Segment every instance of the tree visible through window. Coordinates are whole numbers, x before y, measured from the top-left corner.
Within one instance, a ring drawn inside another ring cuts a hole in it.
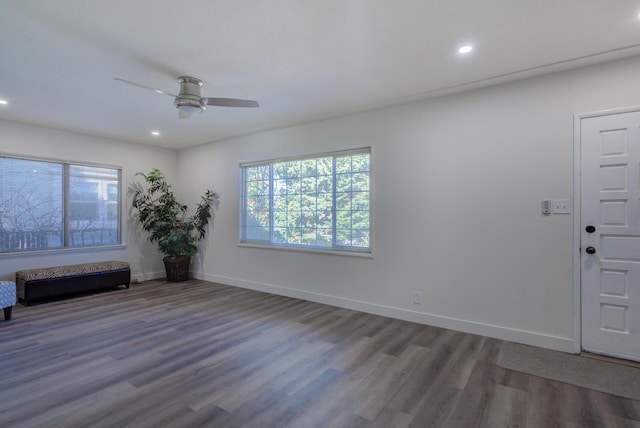
[[[241,165],[243,179],[241,225],[241,242],[281,246],[291,246],[366,252],[370,252],[370,149],[333,153],[314,157],[283,160]]]
[[[84,246],[120,244],[120,170],[116,169],[59,162],[8,157],[0,157],[0,252],[6,252]]]

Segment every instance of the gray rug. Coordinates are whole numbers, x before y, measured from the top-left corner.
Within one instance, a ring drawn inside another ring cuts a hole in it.
[[[505,342],[501,349],[497,364],[504,368],[599,391],[635,400],[640,400],[640,369],[633,367],[597,360],[577,355],[573,355],[541,348]]]

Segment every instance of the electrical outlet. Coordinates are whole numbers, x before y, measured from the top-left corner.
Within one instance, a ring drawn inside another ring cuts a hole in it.
[[[414,294],[414,303],[417,304],[422,304],[423,300],[423,295],[422,291],[415,291]]]
[[[553,209],[553,214],[570,214],[571,212],[570,200],[568,199],[557,199],[552,201]]]

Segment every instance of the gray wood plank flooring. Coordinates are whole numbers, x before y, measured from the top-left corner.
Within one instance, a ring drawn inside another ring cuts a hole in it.
[[[0,321],[0,427],[372,427],[640,427],[640,402],[500,368],[496,363],[502,341],[279,296],[195,280],[179,283],[151,281],[122,290],[25,307],[17,304],[11,322]]]

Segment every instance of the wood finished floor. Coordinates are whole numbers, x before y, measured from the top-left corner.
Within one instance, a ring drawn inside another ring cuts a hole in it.
[[[177,284],[154,280],[119,291],[26,307],[16,305],[11,322],[0,321],[0,427],[10,427],[337,427],[640,427],[640,402],[503,369],[495,364],[502,341],[293,299],[194,280]]]

